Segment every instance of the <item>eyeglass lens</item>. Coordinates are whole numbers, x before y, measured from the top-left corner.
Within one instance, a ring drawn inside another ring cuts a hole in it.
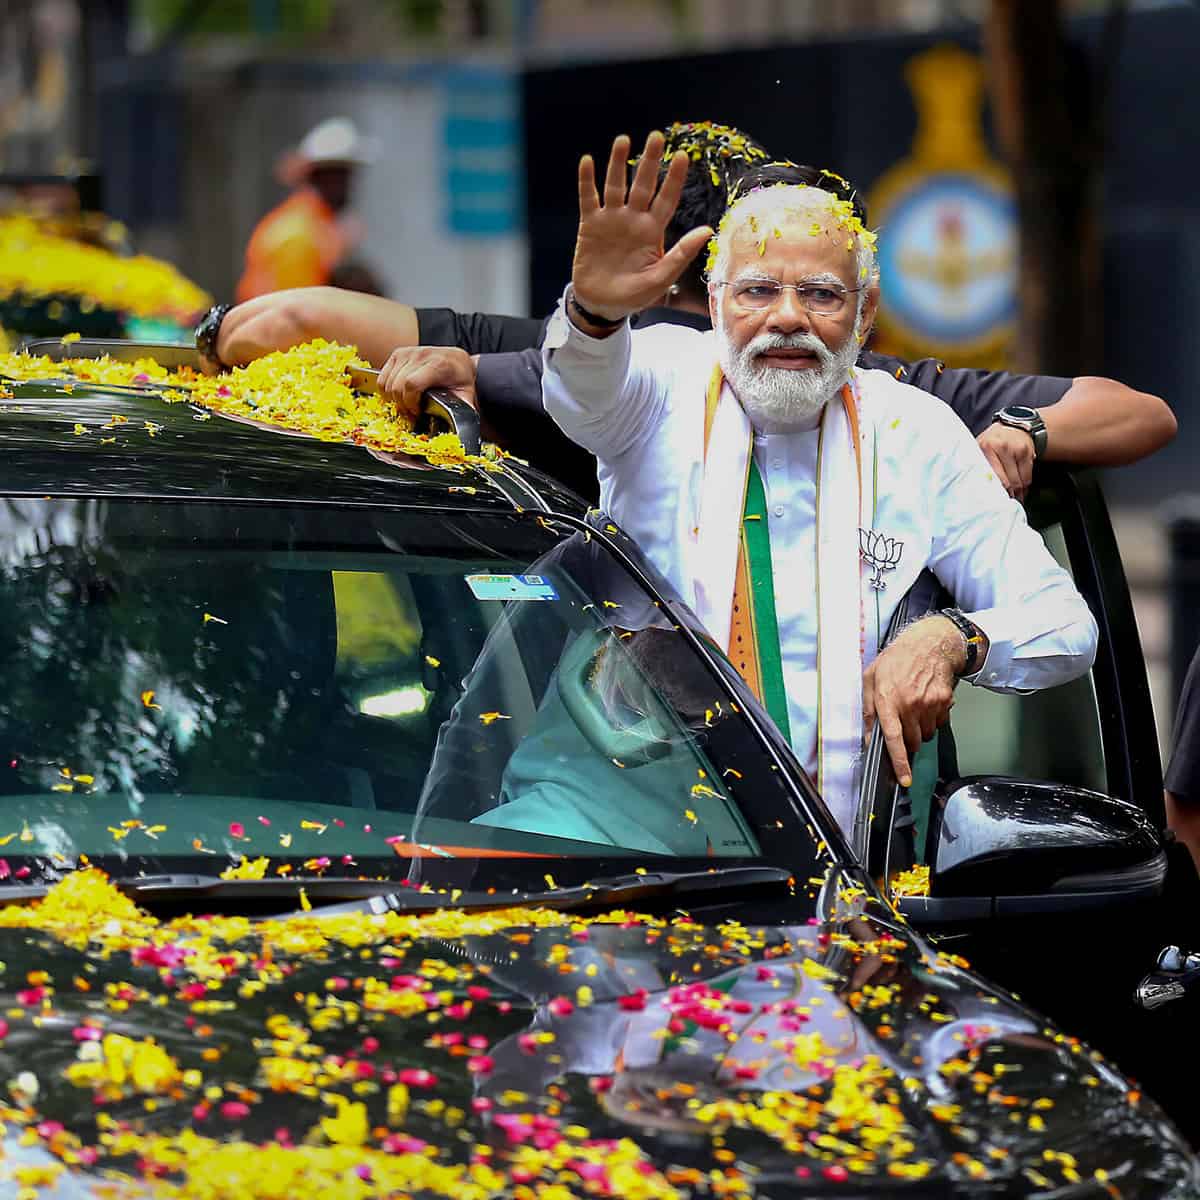
[[[733,288],[736,301],[747,308],[767,308],[775,304],[785,289],[795,290],[798,298],[808,311],[826,315],[833,315],[840,311],[845,303],[846,292],[830,285],[816,284],[785,285],[777,281],[757,279],[736,283]]]

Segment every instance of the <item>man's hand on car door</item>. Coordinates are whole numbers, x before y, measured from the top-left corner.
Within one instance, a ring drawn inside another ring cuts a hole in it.
[[[863,710],[864,734],[869,734],[878,721],[897,780],[904,788],[911,785],[911,760],[923,742],[929,739],[948,718],[954,699],[954,687],[966,656],[962,635],[951,621],[941,616],[930,616],[912,624],[890,643],[865,671],[863,683]]]

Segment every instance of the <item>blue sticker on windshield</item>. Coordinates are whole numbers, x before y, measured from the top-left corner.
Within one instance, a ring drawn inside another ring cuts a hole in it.
[[[484,574],[466,575],[465,580],[477,600],[555,600],[559,597],[553,585],[541,575]]]

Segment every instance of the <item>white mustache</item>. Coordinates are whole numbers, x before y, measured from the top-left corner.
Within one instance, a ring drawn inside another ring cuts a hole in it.
[[[790,335],[765,333],[753,339],[746,347],[744,353],[747,360],[770,350],[783,349],[792,349],[809,351],[817,357],[822,366],[828,365],[833,359],[833,354],[823,342],[814,334],[799,333]]]

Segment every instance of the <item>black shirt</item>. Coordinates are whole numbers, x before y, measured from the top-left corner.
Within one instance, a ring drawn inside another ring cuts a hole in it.
[[[540,346],[547,320],[476,313],[463,313],[448,308],[414,309],[417,318],[420,346],[455,346],[474,354],[492,354],[518,351]]]
[[[1194,803],[1200,802],[1200,647],[1192,659],[1182,687],[1176,714],[1172,742],[1172,752],[1164,780],[1165,790]]]
[[[481,354],[477,376],[477,395],[481,415],[507,450],[563,482],[593,503],[598,495],[595,459],[568,439],[543,411],[541,396],[541,342],[547,321],[485,314],[461,314],[448,309],[416,309],[422,345],[454,345],[472,354]],[[1007,372],[945,367],[940,361],[928,358],[910,362],[864,350],[857,361],[862,368],[887,370],[900,380],[938,397],[950,406],[976,437],[990,425],[995,412],[1006,406],[1044,407],[1059,401],[1073,383],[1068,378],[1018,375]],[[708,316],[667,308],[651,308],[633,316],[633,328],[660,323],[680,324],[702,330],[710,329]]]

